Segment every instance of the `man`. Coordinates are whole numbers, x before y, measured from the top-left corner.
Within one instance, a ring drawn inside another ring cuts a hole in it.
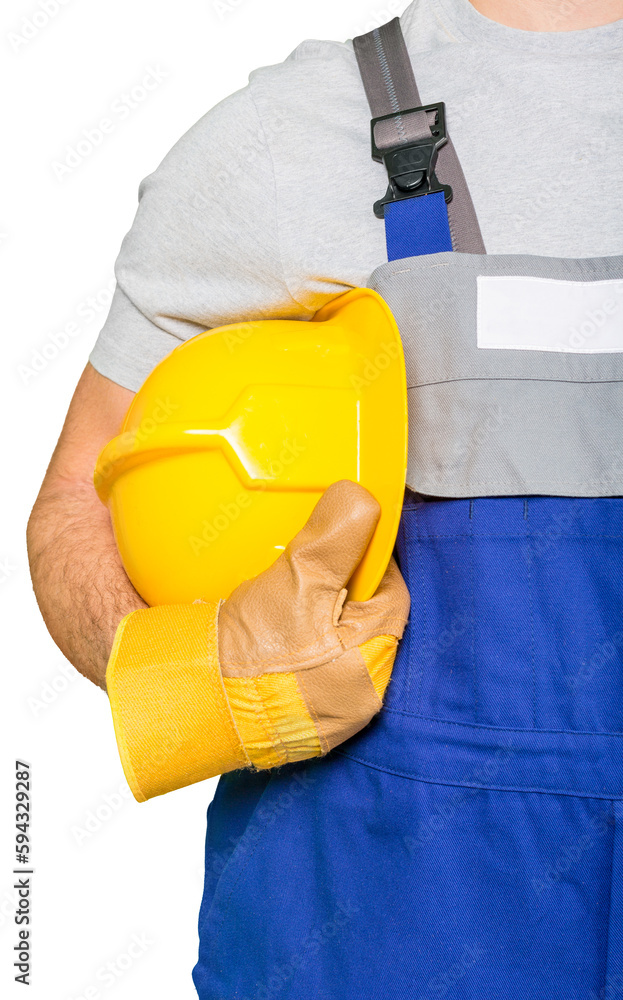
[[[571,326],[585,343],[510,339],[478,343],[494,369],[448,371],[445,359],[420,380],[416,367],[434,346],[401,328],[413,357],[414,407],[441,382],[482,393],[495,380],[499,409],[483,396],[469,405],[481,415],[467,431],[451,428],[460,464],[486,452],[497,475],[446,487],[457,465],[444,454],[441,479],[412,476],[398,551],[411,596],[412,618],[379,719],[336,754],[293,767],[267,772],[238,771],[220,786],[211,809],[207,853],[229,858],[219,879],[208,878],[200,916],[201,954],[194,978],[200,997],[378,997],[390,991],[404,997],[611,997],[623,990],[622,842],[620,585],[621,475],[609,443],[596,470],[588,469],[603,432],[587,444],[596,412],[612,415],[605,439],[620,416],[618,397],[595,396],[618,388],[620,342],[585,344],[611,307],[586,297],[588,281],[621,285],[623,194],[620,184],[623,0],[414,0],[400,21],[424,102],[446,102],[448,129],[463,168],[489,257],[521,262],[507,274],[535,302],[547,281],[572,283],[583,303]],[[253,72],[249,86],[218,105],[185,134],[140,189],[139,212],[118,256],[115,301],[76,392],[28,527],[33,580],[43,616],[56,643],[77,668],[102,688],[119,621],[145,607],[121,567],[106,510],[95,496],[91,478],[97,453],[116,432],[132,397],[152,368],[178,343],[207,328],[247,318],[307,318],[347,288],[365,285],[386,258],[383,224],[371,211],[388,183],[383,167],[369,158],[369,110],[352,44],[307,41],[281,65]],[[446,308],[452,283],[409,310],[428,312],[427,337]],[[453,396],[418,411],[411,438],[444,418]],[[540,459],[538,442],[561,412],[565,419]],[[329,515],[325,530],[347,538],[353,526]],[[534,460],[527,475],[512,470]]]

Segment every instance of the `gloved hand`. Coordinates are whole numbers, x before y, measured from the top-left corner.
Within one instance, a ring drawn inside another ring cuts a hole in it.
[[[363,556],[380,514],[378,503],[365,488],[346,480],[333,484],[321,498],[304,527],[270,568],[239,586],[224,603],[153,607],[130,613],[119,626],[107,670],[106,679],[120,755],[132,793],[140,801],[228,771],[246,767],[265,768],[322,755],[362,729],[380,709],[409,610],[410,595],[393,558],[375,595],[368,602],[345,602],[347,582]]]

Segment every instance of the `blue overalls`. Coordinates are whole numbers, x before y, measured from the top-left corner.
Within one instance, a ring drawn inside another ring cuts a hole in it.
[[[410,415],[409,471],[396,555],[412,597],[410,624],[402,640],[383,709],[368,727],[327,756],[259,773],[235,772],[222,777],[208,812],[205,889],[199,918],[200,953],[192,976],[201,1000],[407,1000],[610,1000],[623,995],[623,461],[617,447],[623,428],[623,335],[618,348],[585,350],[572,339],[557,347],[526,344],[483,346],[485,308],[507,279],[557,295],[563,281],[580,297],[604,289],[604,307],[580,315],[572,333],[602,344],[601,312],[622,326],[615,307],[623,302],[623,258],[567,259],[486,255],[459,167],[446,158],[442,183],[443,105],[421,109],[397,20],[355,43],[373,114],[374,151],[384,159],[391,178],[386,203],[376,205],[386,222],[389,261],[375,271],[369,283],[387,299],[401,329],[407,363]]]

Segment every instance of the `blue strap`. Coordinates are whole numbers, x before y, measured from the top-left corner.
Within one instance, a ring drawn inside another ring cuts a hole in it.
[[[385,206],[385,221],[388,262],[410,257],[453,250],[449,224],[447,207],[443,192],[430,194],[390,203]]]

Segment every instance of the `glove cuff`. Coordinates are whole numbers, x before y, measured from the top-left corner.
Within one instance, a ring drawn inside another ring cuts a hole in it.
[[[119,625],[106,672],[106,681],[119,753],[126,778],[134,797],[140,802],[199,781],[244,767],[269,768],[322,755],[355,733],[379,710],[392,669],[398,640],[393,635],[381,635],[343,653],[335,659],[306,670],[237,677],[221,676],[218,651],[219,603],[163,606],[138,610],[125,617]]]
[[[161,606],[134,611],[126,616],[118,627],[106,674],[106,681],[119,753],[126,778],[135,799],[141,801],[250,764],[232,717],[219,668],[217,640],[218,604],[202,604]]]

